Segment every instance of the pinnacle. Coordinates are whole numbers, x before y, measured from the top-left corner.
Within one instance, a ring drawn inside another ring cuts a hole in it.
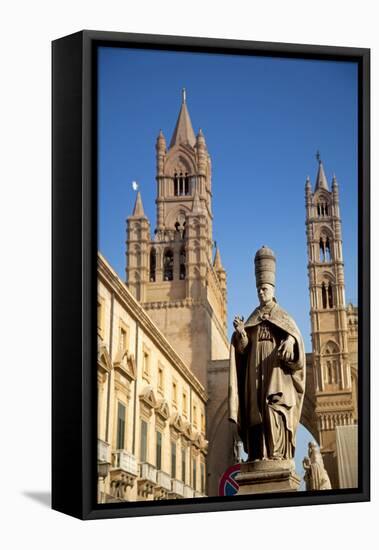
[[[318,172],[316,178],[316,183],[315,190],[320,189],[322,189],[329,190],[328,185],[327,179],[325,175],[323,164],[321,160],[319,160],[319,165]]]
[[[217,246],[216,250],[213,265],[215,269],[216,270],[223,270],[219,248]]]
[[[184,94],[183,94],[181,107],[175,128],[172,137],[170,144],[170,148],[181,143],[184,144],[189,144],[192,148],[196,143],[196,139],[187,107],[186,99]]]
[[[139,191],[138,191],[134,207],[133,213],[133,217],[145,217],[145,215],[143,207],[141,195]]]

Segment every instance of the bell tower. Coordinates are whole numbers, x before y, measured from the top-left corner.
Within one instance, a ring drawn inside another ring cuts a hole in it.
[[[222,265],[219,249],[213,256],[211,161],[202,129],[195,136],[187,105],[186,93],[183,88],[179,114],[168,148],[163,132],[159,132],[156,143],[156,228],[146,247],[142,243],[131,240],[136,222],[141,229],[140,236],[146,236],[143,230],[149,222],[140,215],[137,221],[135,213],[128,218],[127,281],[129,287],[177,352],[206,388],[208,362],[213,359],[221,359],[228,356],[228,343],[226,331],[226,273]],[[143,268],[139,276],[134,267],[137,261],[134,255],[140,252],[139,265]]]
[[[341,220],[339,202],[339,186],[334,175],[330,191],[321,158],[317,153],[318,169],[314,191],[308,176],[305,187],[306,221],[311,328],[315,393],[315,410],[318,423],[319,441],[325,465],[330,476],[333,488],[339,487],[335,454],[336,448],[336,427],[354,423],[354,410],[352,392],[352,376],[349,358],[347,313],[345,299],[344,267],[342,249]]]

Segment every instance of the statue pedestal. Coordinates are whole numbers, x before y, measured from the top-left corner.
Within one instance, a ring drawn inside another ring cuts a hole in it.
[[[240,473],[235,477],[236,481],[239,485],[239,490],[237,495],[242,495],[264,493],[291,492],[298,490],[301,480],[295,471],[294,460],[258,460],[253,462],[242,463]]]

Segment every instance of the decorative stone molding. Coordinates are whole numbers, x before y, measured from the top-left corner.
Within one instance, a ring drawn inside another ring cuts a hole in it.
[[[192,443],[194,441],[196,434],[192,426],[189,422],[185,422],[183,426],[183,434],[185,438],[187,438],[188,441]]]
[[[183,433],[184,425],[182,418],[179,413],[173,413],[170,419],[170,434],[173,439],[177,440],[182,433]]]
[[[138,492],[139,496],[146,498],[150,495],[152,495],[156,486],[157,478],[157,473],[156,468],[152,465],[146,462],[140,464],[140,475],[138,481]]]
[[[135,479],[135,477],[127,473],[123,472],[111,472],[111,484],[110,482],[111,493],[113,497],[119,500],[126,500],[126,492],[128,487],[133,487]]]
[[[204,437],[202,433],[198,432],[196,432],[194,436],[193,443],[197,449],[201,451],[203,454],[207,454],[208,448],[208,442]]]
[[[129,381],[134,381],[136,378],[136,367],[134,355],[130,354],[126,349],[124,350],[120,350],[117,354],[113,364],[115,371],[116,371],[128,378]]]
[[[144,387],[139,396],[141,407],[141,414],[149,418],[152,414],[157,405],[157,401],[154,394],[154,391],[151,385],[148,385]]]
[[[100,372],[105,375],[110,373],[112,369],[112,362],[108,351],[106,346],[105,345],[101,345],[98,350],[97,365]]]
[[[168,404],[167,400],[163,399],[158,400],[155,409],[156,417],[156,421],[162,425],[163,423],[163,427],[165,426],[168,419],[169,419],[170,413]]]

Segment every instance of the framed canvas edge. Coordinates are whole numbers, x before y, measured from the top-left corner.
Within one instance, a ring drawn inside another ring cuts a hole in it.
[[[79,239],[82,247],[81,269],[71,274],[81,292],[81,342],[76,334],[77,349],[80,349],[80,368],[70,374],[74,377],[69,385],[81,390],[80,403],[75,402],[75,409],[80,411],[80,445],[76,436],[74,447],[81,458],[80,471],[80,484],[72,493],[72,506],[66,499],[63,507],[55,497],[54,483],[52,508],[82,519],[93,519],[216,511],[368,501],[370,496],[370,401],[362,397],[370,395],[369,363],[370,359],[370,261],[369,257],[370,227],[370,49],[272,43],[223,39],[186,37],[93,31],[82,31],[73,35],[53,42],[53,51],[59,42],[61,46],[69,39],[79,41],[82,67],[81,80],[81,147],[80,166],[76,165],[76,176],[81,189],[81,210],[82,222],[80,235],[72,233],[72,239]],[[368,366],[360,382],[360,414],[365,419],[360,424],[359,436],[360,460],[360,490],[332,491],[327,494],[267,495],[256,497],[208,497],[202,502],[192,500],[173,501],[162,504],[145,502],[114,505],[99,505],[95,504],[96,490],[96,417],[96,377],[90,375],[93,362],[93,336],[96,332],[95,321],[97,235],[94,229],[96,225],[97,199],[93,183],[97,137],[94,124],[96,103],[94,48],[101,44],[108,44],[147,47],[216,51],[224,50],[224,53],[241,53],[327,59],[354,60],[358,62],[360,69],[359,83],[360,87],[359,98],[360,120],[358,149],[359,167],[359,261],[361,265],[359,285],[359,365]],[[63,368],[53,351],[53,419],[52,429],[64,430],[65,421],[57,417],[55,391],[57,372]],[[56,446],[53,455],[53,478],[58,475],[55,463],[58,449],[64,450],[55,436]],[[59,286],[64,285],[60,274],[55,273],[54,277]],[[57,316],[53,291],[53,323]],[[53,347],[60,337],[53,331]],[[57,184],[57,176],[53,170],[53,189]],[[54,136],[54,92],[53,88],[53,142]],[[60,403],[59,412],[63,409]]]

